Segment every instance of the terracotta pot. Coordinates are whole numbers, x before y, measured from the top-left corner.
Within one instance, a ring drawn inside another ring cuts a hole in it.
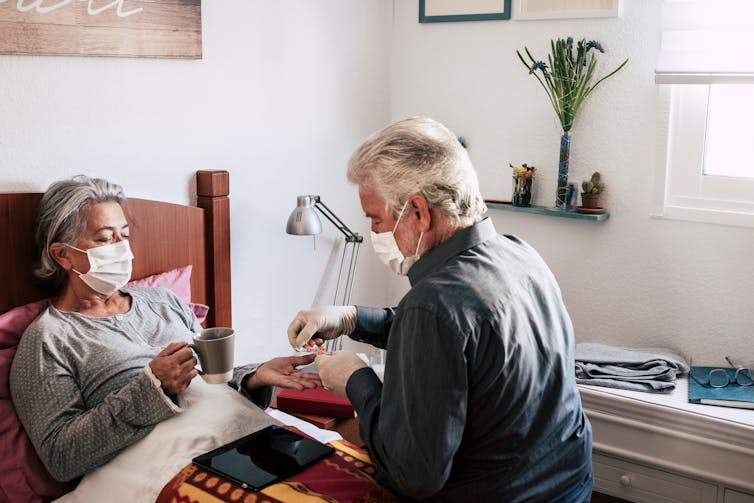
[[[581,193],[582,203],[582,207],[592,209],[600,208],[600,194],[588,193]]]

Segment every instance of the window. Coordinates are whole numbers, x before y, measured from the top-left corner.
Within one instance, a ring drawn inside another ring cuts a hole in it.
[[[750,120],[754,115],[754,60],[746,54],[754,41],[754,32],[747,26],[754,12],[754,3],[735,0],[708,2],[701,0],[665,0],[663,4],[663,23],[662,44],[656,72],[656,82],[671,85],[670,111],[666,162],[659,177],[663,188],[661,201],[656,210],[657,216],[714,223],[754,227],[754,127]]]
[[[672,86],[667,164],[664,170],[665,187],[660,216],[723,224],[754,226],[754,132],[749,119],[754,116],[754,85],[738,84],[685,84]]]
[[[754,86],[746,85],[721,85],[710,85],[708,102],[707,129],[703,174],[711,176],[754,179],[754,150],[750,146],[754,133],[747,119],[754,117]]]

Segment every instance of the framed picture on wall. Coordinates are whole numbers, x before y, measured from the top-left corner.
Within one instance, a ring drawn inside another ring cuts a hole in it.
[[[501,20],[511,19],[511,0],[419,0],[419,23],[470,21]]]
[[[548,19],[589,18],[610,17],[619,17],[619,4],[620,0],[518,0],[518,10],[516,18],[525,20]]]
[[[202,59],[202,35],[201,0],[141,1],[130,1],[125,6],[123,0],[99,1],[44,0],[7,2],[0,0],[0,54],[60,56],[105,56],[110,57]]]

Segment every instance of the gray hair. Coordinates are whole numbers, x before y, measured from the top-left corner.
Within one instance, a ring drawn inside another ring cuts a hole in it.
[[[53,182],[41,199],[37,212],[35,239],[39,255],[39,261],[33,272],[39,278],[47,281],[58,287],[62,286],[66,277],[66,272],[53,258],[49,251],[50,245],[56,242],[74,244],[85,228],[85,211],[94,204],[111,201],[117,202],[125,211],[126,196],[121,186],[101,179],[78,175],[69,179]]]
[[[408,198],[415,194],[423,195],[431,207],[439,208],[457,226],[466,226],[477,222],[487,210],[481,195],[477,176],[466,151],[454,133],[434,119],[414,117],[400,120],[373,134],[356,150],[349,160],[347,176],[350,182],[374,191],[384,199],[388,210],[396,218]]]

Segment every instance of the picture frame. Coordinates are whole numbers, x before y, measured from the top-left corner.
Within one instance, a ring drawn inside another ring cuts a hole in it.
[[[144,1],[130,2],[125,7],[122,0],[100,2],[82,1],[61,0],[44,2],[44,0],[9,2],[3,6],[4,0],[0,0],[0,54],[22,55],[154,58],[202,59],[202,35],[201,0],[173,0],[169,2]]]
[[[453,22],[470,21],[507,20],[511,19],[511,0],[419,0],[419,23]]]
[[[581,18],[597,18],[620,17],[620,0],[518,0],[518,10],[516,14],[516,20],[568,19]]]

